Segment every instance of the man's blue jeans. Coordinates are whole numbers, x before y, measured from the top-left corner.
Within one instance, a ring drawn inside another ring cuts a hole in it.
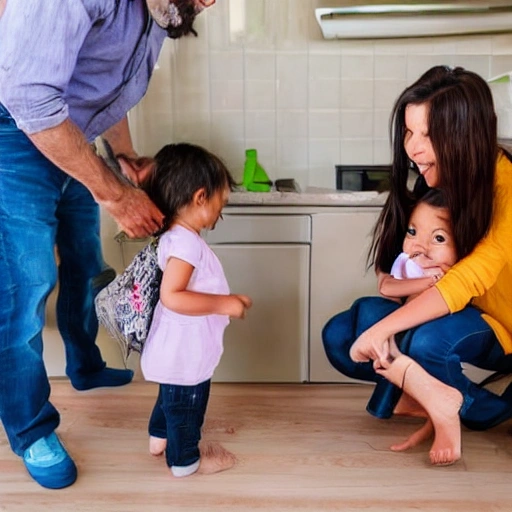
[[[59,425],[59,414],[49,401],[50,388],[42,357],[43,346],[42,337],[46,300],[57,281],[57,268],[55,258],[55,244],[60,262],[58,269],[59,291],[57,302],[57,317],[58,327],[64,341],[67,361],[66,373],[72,379],[104,369],[105,364],[95,343],[98,325],[94,309],[94,280],[105,268],[101,252],[99,229],[99,209],[88,190],[48,161],[16,126],[4,107],[0,105],[0,293],[3,301],[0,325],[0,417],[13,451],[19,455],[35,441],[53,431]]]
[[[461,421],[469,428],[480,430],[490,428],[512,416],[512,389],[508,389],[502,396],[498,396],[475,384],[463,374],[461,363],[468,363],[483,369],[507,373],[512,373],[512,355],[505,355],[494,333],[476,308],[469,306],[461,311],[426,323],[397,336],[400,350],[416,361],[430,374],[446,384],[458,389],[463,394],[463,403],[460,411]],[[350,359],[349,352],[352,345],[363,332],[383,318],[400,307],[399,303],[379,297],[365,297],[356,301],[350,309],[331,318],[325,326],[322,333],[323,342],[328,359],[337,370],[350,377],[377,383],[367,407],[368,412],[380,418],[390,418],[402,391],[374,372],[372,363],[355,363]]]
[[[165,384],[159,384],[159,393],[149,421],[148,431],[151,436],[167,439],[166,452],[166,462],[169,467],[177,466],[186,468],[200,459],[199,444],[201,437],[201,430],[204,420],[210,393],[211,381],[207,380],[196,385],[188,386]]]

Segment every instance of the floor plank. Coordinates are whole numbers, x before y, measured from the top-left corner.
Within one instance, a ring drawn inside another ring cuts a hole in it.
[[[44,510],[72,512],[103,511],[107,512],[220,511],[357,511],[374,512],[437,511],[510,511],[512,468],[512,421],[486,432],[463,431],[463,460],[452,467],[432,467],[428,462],[428,444],[406,453],[391,453],[387,446],[406,436],[419,425],[418,420],[399,418],[384,421],[374,419],[364,411],[371,388],[363,385],[289,385],[213,384],[204,432],[204,439],[218,441],[238,456],[238,463],[232,470],[211,476],[197,475],[182,479],[172,478],[162,457],[151,457],[147,451],[147,421],[158,389],[153,383],[137,382],[123,388],[75,392],[64,378],[52,381],[52,401],[61,412],[62,422],[58,431],[79,468],[79,479],[71,488],[55,491],[42,489],[29,478],[20,460],[11,452],[4,435],[0,435],[0,511],[25,512]]]

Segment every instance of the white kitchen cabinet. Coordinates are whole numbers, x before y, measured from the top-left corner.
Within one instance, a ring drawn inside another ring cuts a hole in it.
[[[254,303],[244,320],[233,319],[226,329],[224,339],[224,353],[212,380],[228,382],[300,382],[308,380],[309,298],[309,281],[311,220],[309,215],[234,215],[224,214],[224,221],[218,224],[216,230],[205,234],[206,239],[222,263],[232,292],[249,295]]]
[[[224,339],[224,353],[214,375],[214,381],[234,382],[299,382],[307,380],[307,360],[309,284],[309,245],[286,244],[229,244],[211,246],[222,262],[232,293],[248,294],[254,303],[244,320],[233,319],[226,329]]]
[[[309,381],[314,382],[351,382],[351,379],[342,375],[331,366],[325,354],[320,333],[328,319],[338,313],[347,309],[359,297],[377,294],[377,281],[373,267],[366,271],[368,249],[371,242],[371,233],[380,212],[380,208],[344,208],[328,213],[317,213],[312,216],[311,290],[310,295],[310,324]]]

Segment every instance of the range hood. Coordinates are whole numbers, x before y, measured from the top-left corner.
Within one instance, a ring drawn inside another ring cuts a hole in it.
[[[325,39],[369,39],[446,36],[451,35],[483,34],[512,32],[512,1],[508,0],[494,1],[468,1],[464,3],[437,3],[423,4],[417,3],[389,4],[377,4],[315,9],[315,15]]]

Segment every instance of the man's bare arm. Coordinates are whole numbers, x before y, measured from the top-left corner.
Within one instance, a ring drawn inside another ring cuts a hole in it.
[[[32,142],[54,164],[87,187],[96,201],[104,207],[130,237],[142,238],[158,231],[164,216],[142,190],[128,184],[120,182],[108,168],[102,159],[97,156],[85,138],[83,134],[73,122],[68,119],[58,126],[29,135]]]
[[[122,120],[102,134],[102,137],[106,139],[110,145],[115,156],[116,155],[124,155],[130,158],[136,159],[138,156],[134,149],[129,127],[127,116],[125,116]]]

